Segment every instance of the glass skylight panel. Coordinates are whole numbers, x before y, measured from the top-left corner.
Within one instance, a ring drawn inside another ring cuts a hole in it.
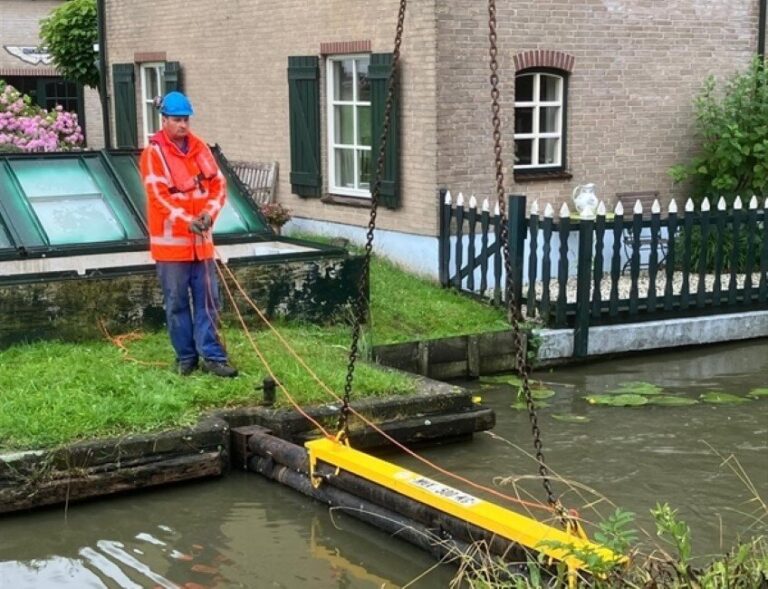
[[[1,224],[0,225],[0,249],[12,247],[10,240]]]
[[[19,159],[10,161],[10,166],[50,245],[70,245],[119,241],[143,237],[141,231],[121,197],[117,194],[100,161],[93,157],[87,159],[77,157],[45,160],[31,159]]]
[[[47,235],[50,245],[60,245],[124,240],[126,236],[122,228],[100,194],[80,195],[76,197],[47,197],[31,199],[33,208]]]
[[[228,199],[217,217],[214,227],[214,234],[223,234],[247,232],[248,228],[243,218],[233,205],[231,199]]]

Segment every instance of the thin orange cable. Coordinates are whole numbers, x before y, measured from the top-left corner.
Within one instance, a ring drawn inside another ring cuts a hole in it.
[[[235,299],[217,263],[216,268],[221,276],[221,280],[224,285],[225,289],[243,329],[253,348],[270,376],[275,382],[293,406],[295,410],[316,426],[323,434],[327,438],[334,438],[331,434],[315,419],[301,408],[272,370],[268,362],[253,338],[238,307]]]
[[[484,491],[492,495],[508,501],[528,507],[545,510],[555,513],[553,507],[537,502],[531,502],[508,495],[497,490],[475,482],[441,467],[410,449],[392,437],[363,415],[350,406],[350,411],[363,422],[390,442],[407,454],[431,468],[448,477],[461,482],[473,488]],[[282,335],[269,321],[263,313],[245,291],[227,265],[222,262],[222,266],[226,269],[231,279],[246,300],[254,309],[262,320],[278,338],[284,346],[321,387],[337,401],[342,403],[343,399],[327,386],[297,353]],[[215,249],[216,256],[221,259],[217,249]]]

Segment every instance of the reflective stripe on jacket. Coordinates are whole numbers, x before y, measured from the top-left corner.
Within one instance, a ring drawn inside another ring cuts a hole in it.
[[[162,130],[153,135],[141,155],[140,168],[147,197],[147,211],[150,239],[150,253],[155,261],[189,261],[210,259],[214,257],[213,243],[210,230],[205,238],[190,232],[188,226],[199,214],[206,213],[215,221],[226,199],[226,182],[208,146],[191,132],[188,136],[188,152],[184,154]]]

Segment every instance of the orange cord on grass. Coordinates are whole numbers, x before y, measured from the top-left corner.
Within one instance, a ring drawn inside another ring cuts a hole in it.
[[[222,273],[218,264],[216,264],[217,269],[221,277],[221,281],[233,306],[233,308],[246,336],[255,352],[263,364],[267,372],[286,397],[296,411],[308,420],[320,430],[326,438],[333,438],[332,434],[325,429],[316,419],[303,410],[281,381],[275,374],[266,358],[259,348],[248,329],[246,322],[239,309],[233,294]]]
[[[395,439],[359,412],[350,406],[350,411],[369,427],[407,454],[443,475],[463,483],[475,489],[480,490],[507,501],[527,507],[557,513],[553,507],[539,502],[528,501],[508,495],[490,487],[475,482],[441,467],[410,449]],[[228,294],[248,336],[252,340],[244,321],[241,315],[221,269],[222,266],[228,273],[230,278],[248,303],[256,312],[260,318],[278,338],[286,349],[322,388],[338,402],[343,402],[342,398],[327,386],[319,377],[306,363],[290,344],[270,322],[243,288],[227,265],[222,260],[221,265],[217,264],[217,268],[227,289]],[[294,407],[316,424],[304,411],[300,410],[294,400],[290,399]],[[326,430],[321,427],[321,430],[326,437],[331,437]],[[221,259],[217,249],[215,249],[216,258]],[[277,381],[270,370],[270,376]],[[280,383],[280,387],[285,393],[285,389]]]
[[[125,334],[112,336],[107,329],[103,319],[98,319],[99,326],[106,339],[116,346],[121,352],[125,360],[133,362],[141,365],[161,367],[166,367],[170,365],[166,362],[154,361],[148,361],[140,360],[131,356],[125,343],[142,339],[144,335],[135,331]]]

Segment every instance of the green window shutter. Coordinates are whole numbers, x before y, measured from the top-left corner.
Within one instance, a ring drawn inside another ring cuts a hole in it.
[[[380,148],[379,147],[384,121],[385,108],[388,89],[388,84],[393,58],[393,54],[371,54],[368,75],[371,87],[372,148],[372,167],[375,174]],[[391,115],[391,121],[386,143],[385,156],[385,163],[379,198],[379,202],[387,208],[394,209],[400,207],[399,180],[399,168],[398,101],[396,92]]]
[[[181,67],[180,62],[173,61],[165,63],[164,74],[164,93],[175,91],[183,92],[183,84]]]
[[[134,148],[138,147],[135,76],[133,64],[113,64],[114,104],[116,135],[116,148]]]
[[[290,179],[293,193],[303,197],[318,197],[321,193],[322,181],[320,157],[320,124],[319,75],[318,58],[313,56],[288,57],[289,107],[291,162]]]

